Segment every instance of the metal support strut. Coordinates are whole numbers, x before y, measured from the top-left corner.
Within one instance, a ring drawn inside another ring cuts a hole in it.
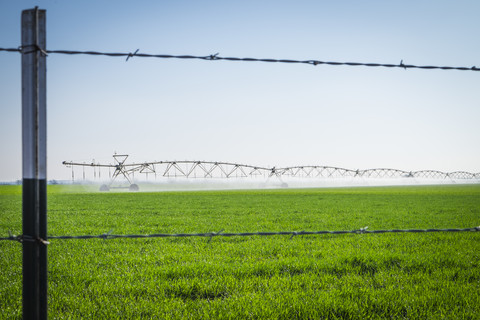
[[[37,8],[22,11],[22,31],[21,35],[22,51],[22,164],[23,184],[22,188],[23,260],[23,319],[47,319],[47,230],[46,163],[46,58],[44,49],[46,48],[46,11]]]

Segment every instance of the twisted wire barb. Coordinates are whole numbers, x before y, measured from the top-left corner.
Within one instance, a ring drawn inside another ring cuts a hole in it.
[[[315,66],[320,65],[347,66],[381,67],[390,68],[415,69],[428,69],[470,71],[480,71],[476,66],[468,67],[437,66],[431,65],[425,65],[421,66],[417,65],[405,64],[402,59],[399,64],[368,63],[352,62],[346,62],[324,61],[312,59],[308,60],[282,59],[262,58],[251,58],[225,57],[219,56],[219,53],[204,56],[186,55],[153,54],[143,53],[139,53],[139,48],[134,52],[122,53],[91,51],[61,50],[44,50],[35,46],[33,50],[34,51],[40,50],[44,55],[51,54],[80,55],[109,56],[107,57],[126,57],[126,61],[134,57],[172,59],[196,59],[214,61],[225,60],[225,61],[248,62],[288,63],[291,64],[306,64]],[[0,51],[12,52],[29,53],[33,51],[24,52],[24,48],[21,47],[17,48],[0,48]]]
[[[292,240],[293,236],[304,235],[338,234],[369,234],[392,233],[420,233],[443,232],[473,232],[480,231],[480,226],[476,227],[459,229],[452,228],[442,229],[437,229],[433,228],[429,229],[397,229],[375,230],[367,230],[368,227],[366,227],[354,230],[325,231],[298,231],[262,232],[225,233],[222,233],[223,229],[218,232],[198,233],[182,233],[172,234],[168,233],[148,234],[137,234],[121,235],[111,234],[112,230],[107,233],[105,233],[98,235],[85,235],[71,236],[67,235],[61,236],[49,236],[48,239],[101,239],[105,240],[121,238],[158,238],[181,237],[208,237],[210,242],[213,237],[221,236],[222,237],[249,236],[263,236],[286,235],[290,235]],[[15,236],[10,234],[9,237],[0,238],[2,240],[25,241],[25,236]]]

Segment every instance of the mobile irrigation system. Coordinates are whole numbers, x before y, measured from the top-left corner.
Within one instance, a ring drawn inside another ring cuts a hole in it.
[[[100,191],[108,191],[113,188],[127,188],[131,191],[139,191],[139,186],[135,182],[135,173],[144,174],[147,179],[149,174],[166,178],[217,179],[240,178],[266,178],[277,177],[281,182],[281,187],[289,187],[281,178],[309,178],[324,179],[347,178],[386,179],[402,179],[449,180],[480,181],[480,173],[472,173],[464,171],[446,172],[434,170],[408,171],[389,168],[357,169],[348,169],[339,167],[310,165],[286,167],[264,167],[228,162],[198,161],[187,160],[179,161],[161,161],[130,163],[125,163],[129,155],[125,154],[113,154],[115,163],[106,164],[67,161],[63,161],[62,164],[72,169],[72,181],[75,181],[74,167],[81,167],[83,171],[83,177],[85,181],[85,168],[94,168],[94,178],[101,178],[100,169],[109,168],[109,184],[101,184]],[[113,185],[118,178],[124,178],[129,186]]]

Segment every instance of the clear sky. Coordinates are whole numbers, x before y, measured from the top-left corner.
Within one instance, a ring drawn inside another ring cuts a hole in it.
[[[62,166],[62,160],[111,162],[113,152],[130,154],[132,160],[204,160],[236,162],[261,166],[326,165],[358,169],[388,167],[409,170],[434,169],[444,171],[480,171],[480,72],[299,65],[189,60],[132,59],[85,56],[52,55],[47,58],[48,179],[69,179],[70,171]],[[222,56],[392,63],[480,67],[480,1],[139,1],[0,1],[0,47],[18,47],[20,43],[20,16],[22,10],[37,6],[47,10],[47,49],[86,50],[172,54],[208,55],[218,53]],[[21,179],[21,76],[20,54],[0,52],[0,182]]]

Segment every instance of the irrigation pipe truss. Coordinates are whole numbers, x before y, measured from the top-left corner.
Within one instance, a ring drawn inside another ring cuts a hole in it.
[[[225,60],[225,61],[248,62],[288,63],[289,64],[306,64],[315,66],[320,65],[347,66],[381,67],[390,68],[417,69],[459,70],[462,71],[480,71],[476,66],[468,67],[437,66],[429,65],[417,66],[419,65],[404,64],[402,59],[399,64],[368,63],[352,62],[346,62],[324,61],[312,59],[308,60],[281,59],[263,58],[251,58],[225,57],[219,56],[219,53],[204,56],[186,55],[153,54],[143,53],[139,53],[139,48],[134,52],[122,53],[90,51],[58,50],[47,50],[43,49],[38,46],[32,45],[33,46],[14,48],[0,48],[0,51],[15,52],[26,54],[39,51],[44,55],[53,54],[76,55],[90,55],[97,56],[120,57],[125,57],[127,62],[131,58],[135,57],[146,58],[173,59],[194,59],[214,61]]]
[[[119,235],[111,234],[112,231],[98,235],[61,236],[51,236],[47,239],[102,239],[106,240],[109,239],[126,238],[130,239],[135,238],[159,238],[182,237],[208,237],[209,241],[216,236],[228,237],[245,236],[263,236],[286,235],[290,235],[292,240],[293,236],[304,235],[337,234],[367,234],[390,233],[420,233],[443,232],[473,232],[480,231],[480,226],[476,227],[459,229],[452,228],[444,229],[398,229],[376,230],[367,230],[368,227],[361,228],[357,230],[323,231],[298,231],[262,232],[226,233],[222,230],[218,232],[200,233],[187,233],[171,234],[167,233],[151,234],[141,234]],[[44,239],[28,237],[23,235],[19,235],[17,236],[10,234],[9,237],[0,238],[0,240],[9,240],[21,242],[28,241],[33,241],[42,243],[46,245],[50,243]]]

